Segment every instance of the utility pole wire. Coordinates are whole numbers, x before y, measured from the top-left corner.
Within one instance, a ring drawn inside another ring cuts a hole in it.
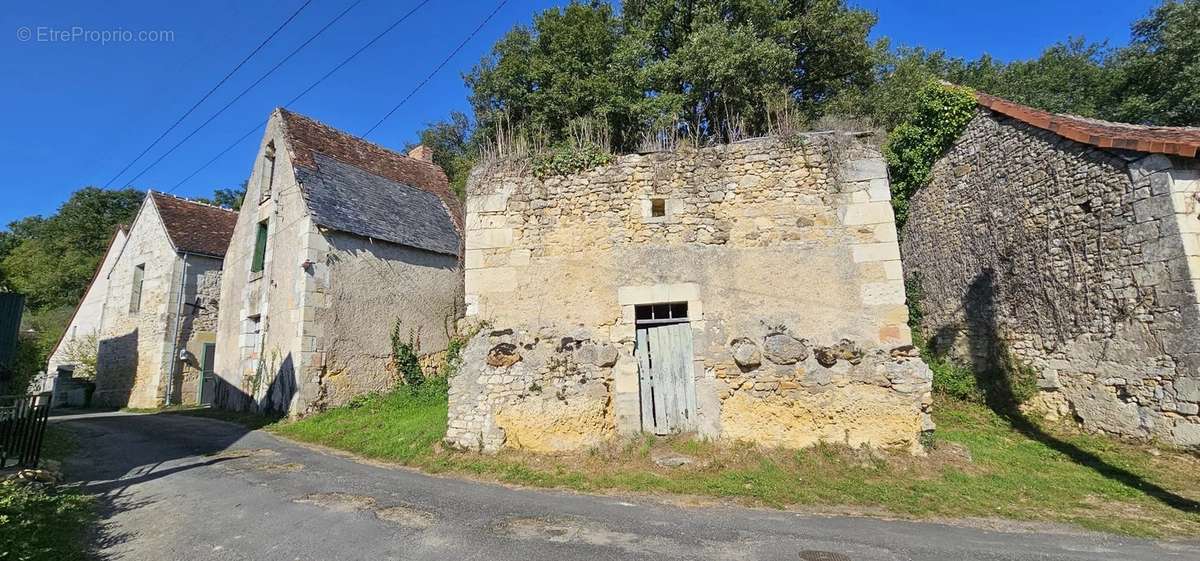
[[[155,146],[168,134],[174,130],[179,124],[191,114],[219,88],[224,84],[282,30],[289,24],[307,7],[311,4],[312,0],[307,0],[298,8],[268,36],[262,41],[231,70],[172,124],[106,183],[103,187],[107,188]]]
[[[281,107],[287,108],[299,100],[375,43],[384,36],[389,33],[423,7],[431,0],[423,0],[383,30],[377,34],[368,42],[348,56]],[[263,121],[242,135],[209,160],[171,188],[167,193],[171,193],[232,149],[260,128],[266,125],[268,121]]]
[[[277,70],[284,64],[315,40],[356,6],[360,4],[363,0],[356,0],[296,48],[227,103],[200,125],[143,169],[126,183],[126,187],[130,186],[135,181],[172,153],[210,123],[251,90]]]
[[[363,140],[396,112],[399,108],[411,98],[437,74],[455,56],[464,48],[467,43],[477,35],[506,4],[508,0],[501,0],[489,15],[445,58],[435,67],[433,71],[398,103],[394,106],[380,119],[360,136]]]

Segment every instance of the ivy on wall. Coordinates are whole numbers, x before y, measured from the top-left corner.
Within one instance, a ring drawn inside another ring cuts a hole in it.
[[[938,82],[930,82],[920,89],[914,109],[905,121],[892,130],[884,147],[884,155],[888,163],[891,180],[892,202],[898,228],[902,228],[907,218],[910,198],[930,180],[934,163],[949,149],[962,133],[975,114],[976,102],[973,91],[967,88]]]

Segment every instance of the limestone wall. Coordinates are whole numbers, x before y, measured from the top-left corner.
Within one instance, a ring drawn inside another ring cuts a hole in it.
[[[301,405],[306,408],[319,409],[343,404],[355,396],[374,391],[386,391],[397,386],[399,380],[392,366],[391,332],[398,322],[402,337],[421,355],[444,351],[462,311],[462,273],[457,256],[435,253],[328,230],[322,243],[314,244],[312,249],[316,259],[315,283],[308,297],[314,320],[306,330],[305,346],[323,354],[323,366],[313,373],[317,381],[314,394]]]
[[[820,440],[914,447],[921,427],[928,428],[929,372],[918,359],[889,351],[910,344],[900,262],[885,166],[878,152],[851,135],[813,134],[787,140],[757,139],[720,147],[620,157],[614,163],[571,176],[540,180],[516,166],[475,170],[468,184],[465,288],[468,317],[491,325],[470,342],[460,373],[452,383],[449,443],[492,450],[504,445],[548,450],[585,447],[614,434],[638,432],[641,426],[637,363],[633,354],[636,305],[686,301],[692,331],[697,408],[694,429],[704,436],[744,439],[771,445],[805,445]],[[759,355],[773,344],[791,348],[790,356],[736,365],[733,351]]]
[[[222,260],[195,255],[188,255],[186,269],[187,275],[184,298],[183,317],[179,327],[180,331],[178,347],[187,351],[187,357],[175,365],[176,371],[173,375],[174,386],[171,393],[172,403],[197,404],[199,398],[202,354],[205,344],[215,344],[219,312]]]
[[[163,373],[170,350],[167,344],[170,334],[171,320],[175,315],[173,292],[177,289],[176,276],[177,257],[155,208],[148,198],[141,208],[124,247],[108,273],[108,283],[97,355],[96,389],[93,399],[99,405],[139,407],[157,407],[165,400],[165,377]],[[130,310],[134,271],[138,265],[144,266],[140,308],[136,311]]]
[[[309,217],[291,165],[292,155],[283,133],[278,115],[274,114],[268,124],[247,185],[247,191],[224,263],[217,341],[216,372],[221,381],[216,398],[219,406],[233,409],[269,412],[293,411],[296,397],[303,385],[299,372],[304,359],[314,360],[313,355],[302,356],[302,340],[305,315],[305,297],[312,283],[311,275],[300,267],[307,257],[310,239],[320,236]],[[258,223],[268,220],[268,240],[263,271],[255,273],[251,269]],[[276,160],[273,188],[268,198],[262,196],[265,147],[271,142],[275,148]]]
[[[1195,334],[1200,326],[1195,289],[1200,225],[1195,208],[1195,172],[1183,168],[1195,165],[1165,157],[1103,151],[982,110],[957,143],[935,166],[933,182],[915,195],[902,241],[906,272],[920,279],[925,329],[938,345],[987,368],[1006,352],[1039,371],[1040,405],[1055,414],[1073,416],[1089,428],[1119,435],[1156,438],[1200,446],[1197,411],[1200,346]]]

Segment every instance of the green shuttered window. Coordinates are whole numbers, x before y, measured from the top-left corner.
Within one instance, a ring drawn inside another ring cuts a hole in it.
[[[268,221],[264,220],[258,224],[257,233],[254,252],[251,267],[251,273],[261,273],[264,269],[265,253],[267,244],[268,232]]]

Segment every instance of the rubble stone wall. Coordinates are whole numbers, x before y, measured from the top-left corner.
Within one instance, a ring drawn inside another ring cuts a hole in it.
[[[785,139],[755,139],[718,147],[622,156],[610,164],[569,176],[540,179],[516,164],[475,169],[468,183],[465,276],[467,319],[488,325],[468,343],[458,375],[452,380],[448,443],[491,451],[506,446],[548,451],[587,448],[617,434],[637,433],[642,427],[637,358],[634,353],[636,305],[686,301],[692,336],[696,409],[691,428],[704,437],[748,440],[766,445],[803,446],[820,440],[917,448],[918,433],[929,428],[929,371],[911,352],[901,268],[885,164],[877,151],[853,135],[825,133]]]
[[[1042,392],[1035,404],[1053,415],[1074,417],[1091,429],[1124,436],[1151,437],[1192,446],[1200,445],[1200,330],[1196,285],[1200,275],[1200,229],[1195,194],[1200,188],[1195,161],[1171,160],[1164,156],[1116,152],[1082,144],[982,109],[954,147],[936,163],[932,182],[915,195],[902,238],[905,272],[921,284],[923,329],[936,345],[984,368],[1006,353],[1038,371]]]

